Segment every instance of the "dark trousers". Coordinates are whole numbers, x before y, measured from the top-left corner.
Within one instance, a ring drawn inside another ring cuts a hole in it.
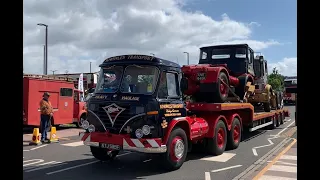
[[[51,123],[50,122],[50,115],[43,115],[42,113],[41,118],[40,128],[41,132],[41,139],[42,141],[46,139],[47,139],[47,133],[49,129]]]

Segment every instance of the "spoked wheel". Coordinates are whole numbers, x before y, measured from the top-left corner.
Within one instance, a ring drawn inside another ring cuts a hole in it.
[[[112,160],[119,154],[119,151],[117,150],[109,150],[104,148],[94,147],[90,146],[91,151],[93,156],[97,159],[101,161],[105,161]]]
[[[167,146],[167,152],[163,154],[164,158],[163,157],[164,167],[168,170],[175,170],[180,168],[183,164],[186,158],[188,149],[188,143],[186,134],[184,130],[180,128],[175,128],[170,134],[169,141],[168,139]]]
[[[227,149],[232,150],[232,149],[236,149],[239,145],[241,140],[241,127],[240,120],[238,118],[234,118],[234,120],[233,120],[231,129],[228,133]]]
[[[220,155],[225,151],[227,139],[227,134],[226,127],[223,121],[221,120],[219,120],[217,124],[215,129],[215,133],[214,138],[208,138],[207,140],[207,144],[206,146],[207,152],[213,155]]]
[[[224,72],[220,72],[219,77],[218,75],[217,86],[217,91],[214,92],[214,95],[216,103],[223,103],[227,100],[229,92],[229,81],[227,76]]]

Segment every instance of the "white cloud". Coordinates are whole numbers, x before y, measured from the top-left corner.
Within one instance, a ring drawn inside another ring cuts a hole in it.
[[[274,63],[270,63],[268,69],[270,74],[271,73],[272,73],[273,68],[276,68],[280,74],[287,76],[296,76],[297,74],[297,59],[296,57],[292,57],[290,58],[285,58],[281,61]]]
[[[189,1],[183,0],[155,0],[151,1],[143,0],[79,0],[75,1],[61,0],[57,1],[45,0],[24,0],[24,29],[23,33],[24,41],[24,73],[43,73],[43,61],[44,28],[36,25],[38,23],[44,23],[49,25],[48,70],[58,70],[58,73],[63,73],[67,70],[70,72],[89,72],[89,63],[91,60],[93,71],[98,70],[98,66],[105,57],[122,54],[135,53],[149,54],[153,53],[157,56],[174,61],[179,60],[180,64],[185,64],[186,58],[183,52],[187,50],[190,54],[190,62],[194,64],[198,62],[199,48],[200,46],[224,43],[247,43],[254,49],[258,51],[280,43],[274,40],[264,41],[258,41],[250,38],[252,25],[258,23],[254,22],[238,22],[233,20],[227,14],[223,14],[220,19],[213,19],[200,12],[195,12],[183,11],[182,6]]]

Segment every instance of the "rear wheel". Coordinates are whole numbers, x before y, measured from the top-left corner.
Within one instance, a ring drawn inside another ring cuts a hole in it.
[[[221,120],[219,120],[215,128],[215,131],[214,138],[208,138],[207,140],[207,144],[206,146],[207,152],[213,155],[220,155],[225,151],[227,140],[227,134],[226,127],[223,121]]]
[[[180,128],[175,128],[170,134],[169,140],[168,140],[167,144],[167,148],[168,148],[166,153],[162,154],[164,156],[163,160],[164,164],[164,167],[169,170],[175,170],[180,168],[183,164],[186,158],[188,149],[188,143],[186,134],[184,130]]]
[[[229,92],[229,81],[227,76],[224,72],[220,72],[218,77],[217,84],[217,88],[214,94],[215,100],[218,103],[223,103],[227,100]]]
[[[114,159],[119,153],[119,151],[115,150],[109,150],[104,148],[94,147],[90,146],[91,152],[93,156],[97,159],[101,161],[106,161]]]
[[[231,129],[228,133],[228,134],[227,148],[230,150],[238,148],[239,145],[241,140],[241,127],[240,120],[238,118],[234,118],[234,120],[233,120]]]

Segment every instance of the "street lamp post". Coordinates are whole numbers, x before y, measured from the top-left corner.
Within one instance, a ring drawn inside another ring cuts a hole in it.
[[[187,54],[187,65],[189,65],[189,53],[187,52],[182,52],[186,54]]]
[[[90,62],[90,74],[91,72],[91,66],[92,62]]]
[[[45,64],[44,62],[45,66],[44,73],[46,76],[48,73],[48,25],[41,23],[36,24],[39,26],[44,26],[45,28]]]
[[[43,59],[44,57],[43,66],[43,74],[46,74],[46,47],[47,46],[43,45]]]
[[[53,75],[54,75],[57,70],[51,70]]]

